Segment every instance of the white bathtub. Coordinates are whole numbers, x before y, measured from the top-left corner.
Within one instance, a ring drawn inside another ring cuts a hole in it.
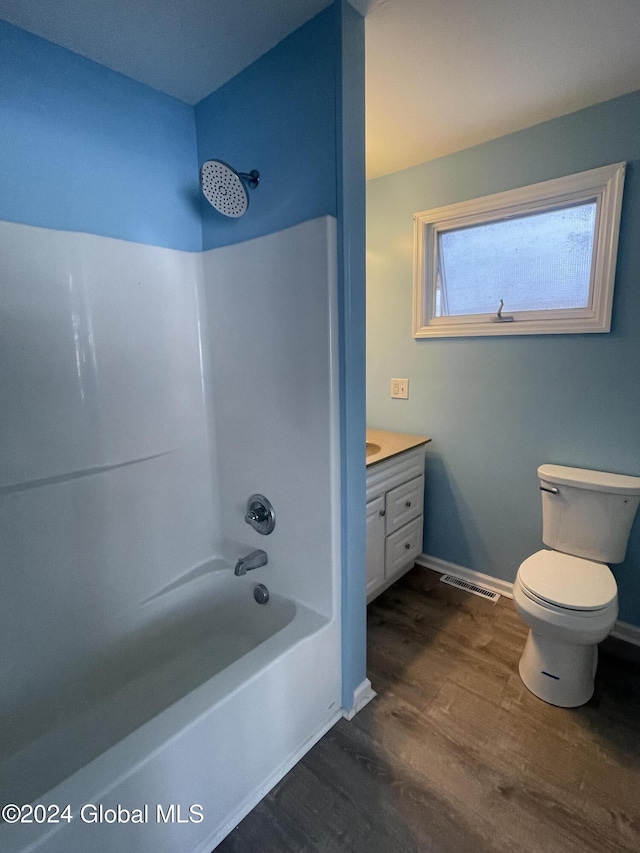
[[[144,853],[153,849],[154,853],[208,853],[340,716],[340,658],[339,623],[272,592],[268,604],[259,606],[252,597],[255,583],[269,580],[258,571],[237,579],[228,568],[211,571],[198,570],[124,616],[120,640],[100,660],[86,661],[83,670],[59,685],[54,707],[43,701],[4,726],[0,775],[0,803],[41,804],[32,814],[27,807],[21,814],[34,822],[0,825],[0,849],[6,853],[36,850],[51,853]],[[60,823],[35,822],[58,817]]]

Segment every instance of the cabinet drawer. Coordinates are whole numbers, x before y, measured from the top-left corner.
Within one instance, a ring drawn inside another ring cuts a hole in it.
[[[367,467],[366,479],[367,489],[366,497],[367,501],[382,494],[386,493],[398,486],[407,482],[416,477],[425,475],[425,447],[421,446]]]
[[[415,558],[421,553],[422,547],[423,519],[419,516],[386,538],[385,555],[385,578],[389,579],[408,565],[414,562]]]
[[[386,496],[386,532],[388,536],[410,521],[423,513],[424,491],[424,476],[420,476],[407,482],[388,492]]]

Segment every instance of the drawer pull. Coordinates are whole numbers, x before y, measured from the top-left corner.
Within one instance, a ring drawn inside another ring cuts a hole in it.
[[[411,546],[410,542],[405,544],[405,549],[408,550],[410,550]]]
[[[406,501],[405,506],[408,508],[410,508],[412,504],[412,502],[410,501]]]
[[[379,514],[382,518],[383,517],[386,515],[386,511],[383,509],[384,510],[380,510]]]

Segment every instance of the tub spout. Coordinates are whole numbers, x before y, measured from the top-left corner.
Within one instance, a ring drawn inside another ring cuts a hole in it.
[[[236,564],[234,572],[236,576],[240,576],[245,575],[247,571],[251,571],[267,564],[268,562],[268,554],[263,550],[258,549],[239,559]]]

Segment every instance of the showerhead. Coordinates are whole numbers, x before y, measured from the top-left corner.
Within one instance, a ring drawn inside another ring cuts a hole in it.
[[[255,170],[249,173],[238,173],[232,167],[220,160],[208,160],[202,166],[200,172],[201,187],[204,195],[211,205],[218,211],[227,217],[238,218],[246,212],[249,204],[249,197],[244,182],[251,188],[257,187],[260,179],[259,173]]]

